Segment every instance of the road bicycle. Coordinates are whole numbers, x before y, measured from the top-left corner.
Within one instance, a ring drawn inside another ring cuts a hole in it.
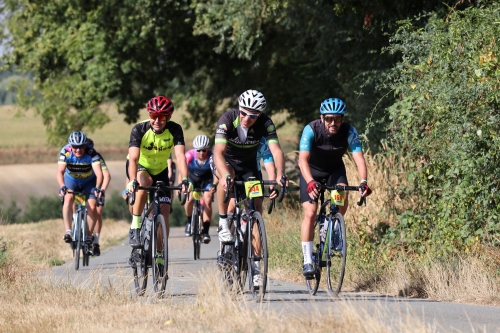
[[[267,238],[264,220],[259,212],[255,210],[254,198],[263,197],[269,197],[269,193],[264,195],[263,186],[277,186],[277,181],[261,181],[251,177],[247,181],[235,180],[232,189],[232,196],[236,201],[235,210],[232,217],[228,217],[228,225],[233,235],[233,242],[226,244],[221,243],[217,260],[217,264],[223,273],[224,282],[228,291],[234,293],[242,293],[250,268],[250,273],[258,267],[258,273],[261,286],[254,286],[253,274],[250,274],[248,288],[259,303],[263,300],[267,285],[268,257]],[[286,192],[285,179],[281,180],[283,187],[278,199],[278,203],[282,201]],[[272,199],[268,210],[269,215],[274,207],[274,199]],[[246,198],[242,200],[242,191],[239,186],[244,186]],[[225,192],[224,202],[228,201],[230,191]],[[227,188],[230,189],[231,179],[227,177]]]
[[[87,212],[86,205],[87,197],[85,193],[80,191],[76,191],[66,190],[65,194],[69,193],[74,195],[74,202],[76,206],[76,211],[73,217],[72,229],[71,233],[72,239],[70,246],[73,252],[75,270],[79,270],[80,262],[80,257],[82,254],[82,262],[83,266],[89,266],[89,259],[92,254],[92,250],[93,246],[91,242],[86,242],[87,236]],[[97,204],[102,206],[102,201],[98,199]],[[61,199],[62,206],[64,204],[64,195]]]
[[[191,233],[193,242],[194,252],[194,260],[200,259],[201,244],[203,239],[202,229],[203,227],[203,219],[204,205],[201,204],[201,200],[204,192],[212,191],[209,189],[194,188],[190,193],[194,201],[193,206],[191,221]]]
[[[136,190],[144,190],[149,191],[146,205],[141,217],[140,238],[141,248],[132,250],[131,257],[135,257],[133,268],[134,282],[137,295],[143,296],[146,290],[149,276],[148,273],[150,269],[153,283],[153,291],[160,297],[164,296],[166,285],[168,278],[168,239],[166,222],[161,212],[160,193],[165,193],[166,191],[181,190],[181,186],[167,186],[161,181],[157,181],[156,185],[148,186],[136,186],[130,196],[130,205],[134,204]]]
[[[316,295],[321,278],[322,267],[326,267],[327,284],[329,292],[336,296],[340,293],[344,278],[347,254],[347,243],[345,222],[343,216],[339,212],[339,206],[344,206],[344,191],[359,191],[360,186],[345,186],[337,185],[331,186],[318,183],[320,192],[320,200],[321,204],[319,212],[316,217],[315,224],[318,228],[319,242],[313,252],[313,267],[315,272],[312,278],[306,278],[307,289],[311,295]],[[330,199],[324,201],[324,190],[330,190]],[[361,197],[357,205],[361,206],[364,202],[366,206],[366,197]],[[328,206],[329,212],[326,211]]]

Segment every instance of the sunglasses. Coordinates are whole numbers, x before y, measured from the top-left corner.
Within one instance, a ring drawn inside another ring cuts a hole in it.
[[[167,115],[163,114],[158,115],[156,114],[151,114],[149,115],[150,119],[154,120],[159,119],[157,120],[161,122],[166,120],[167,119]]]
[[[199,152],[203,152],[203,153],[207,152],[207,149],[199,149],[195,151]]]
[[[330,123],[335,122],[333,123],[338,123],[342,122],[343,118],[343,116],[326,116],[325,115],[324,120],[326,123]]]
[[[240,112],[241,116],[245,117],[247,116],[251,119],[255,119],[259,117],[261,115],[259,114],[250,114],[240,110]]]
[[[84,149],[85,145],[72,145],[72,147],[71,145],[72,149],[78,150],[80,149]]]

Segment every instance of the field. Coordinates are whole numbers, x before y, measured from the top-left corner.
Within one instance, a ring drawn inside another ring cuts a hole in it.
[[[4,130],[0,133],[0,165],[15,164],[56,163],[58,153],[61,147],[49,146],[46,141],[45,129],[40,116],[36,115],[33,110],[22,112],[11,106],[0,106],[0,122]],[[124,117],[118,113],[115,106],[110,104],[103,107],[111,120],[108,124],[92,133],[84,132],[94,140],[96,149],[109,161],[118,160],[125,160],[128,148],[129,137],[132,126],[123,121]],[[278,130],[283,149],[286,151],[295,150],[302,127],[296,124],[287,124]],[[206,134],[212,137],[212,133],[201,133],[194,125],[184,131],[186,149],[191,149],[192,141],[196,135]],[[182,119],[189,115],[180,107],[174,113],[172,120],[182,125]],[[286,120],[287,114],[272,116],[276,123]],[[141,110],[141,120],[147,118],[146,110]]]

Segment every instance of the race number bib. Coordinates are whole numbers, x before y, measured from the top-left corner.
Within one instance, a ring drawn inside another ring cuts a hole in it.
[[[335,190],[331,192],[331,202],[334,204],[338,206],[344,206],[345,192],[343,191],[339,191]]]
[[[193,199],[199,201],[197,200],[201,200],[202,196],[202,192],[198,191],[193,191],[192,194]]]
[[[245,185],[245,192],[247,197],[249,198],[262,197],[263,195],[263,190],[260,181],[248,181],[244,183]]]

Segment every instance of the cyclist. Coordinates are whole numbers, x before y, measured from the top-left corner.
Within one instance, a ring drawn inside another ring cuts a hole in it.
[[[217,124],[214,149],[214,162],[216,169],[216,175],[219,180],[217,195],[219,206],[219,239],[221,243],[232,243],[232,234],[229,229],[227,219],[228,203],[223,203],[227,184],[227,177],[233,178],[239,176],[245,180],[250,177],[261,178],[257,168],[256,157],[261,137],[266,138],[275,162],[277,171],[277,179],[278,183],[284,175],[284,155],[279,143],[275,127],[271,119],[263,113],[266,106],[266,101],[262,93],[255,90],[247,90],[240,95],[238,101],[240,109],[233,109],[226,112],[220,117]],[[259,266],[254,266],[252,270],[254,285],[260,286]],[[271,198],[277,197],[277,191],[273,188],[271,194]]]
[[[129,156],[127,170],[127,176],[130,180],[126,188],[130,194],[136,185],[149,186],[154,185],[158,181],[163,181],[165,185],[169,184],[167,161],[172,149],[175,153],[178,171],[182,179],[183,192],[187,193],[188,189],[187,167],[184,152],[185,146],[182,127],[170,120],[174,111],[174,106],[171,100],[164,96],[156,96],[147,103],[147,109],[150,119],[140,122],[134,126],[131,132],[129,146]],[[130,245],[134,248],[140,248],[140,219],[147,197],[146,191],[141,190],[137,192],[132,212],[132,220],[130,234]],[[167,191],[158,199],[162,203],[161,212],[165,220],[167,228],[167,236],[169,232],[169,216],[171,205],[171,192]]]
[[[68,190],[85,192],[87,199],[87,212],[88,216],[87,231],[87,237],[84,241],[90,244],[93,240],[90,231],[93,230],[96,219],[96,200],[101,194],[100,187],[103,181],[103,174],[101,168],[100,155],[93,148],[86,145],[87,138],[83,132],[75,131],[68,136],[68,143],[60,151],[58,163],[57,181],[60,187],[59,192],[59,196],[64,196],[64,204],[62,210],[65,232],[63,239],[66,243],[72,243],[71,228],[71,222],[73,214],[74,197],[71,193],[67,193]]]
[[[202,232],[203,236],[203,242],[207,245],[210,241],[209,228],[212,215],[212,203],[213,193],[215,192],[214,177],[211,171],[209,160],[212,155],[212,151],[209,149],[210,145],[210,141],[208,137],[204,135],[197,135],[193,141],[193,148],[186,153],[186,161],[188,168],[188,174],[189,182],[193,184],[194,188],[200,188],[208,190],[203,193],[203,204],[204,208],[203,213],[203,228]],[[191,220],[194,201],[191,195],[184,205],[185,212],[187,217],[185,232],[186,237],[191,235]]]
[[[98,155],[101,157],[100,162],[103,175],[103,180],[101,188],[101,192],[100,205],[97,206],[96,211],[96,222],[93,230],[90,231],[92,235],[93,231],[93,252],[92,250],[94,256],[100,256],[100,246],[99,244],[100,234],[102,227],[102,216],[103,208],[105,201],[105,191],[109,185],[111,178],[109,170],[102,155],[100,154]],[[87,137],[87,148],[94,148],[94,143],[92,139]]]
[[[344,120],[346,106],[343,101],[337,98],[328,98],[321,103],[320,110],[320,119],[315,120],[304,127],[300,142],[298,163],[301,172],[300,177],[300,197],[304,211],[304,216],[301,229],[302,248],[304,261],[303,272],[304,277],[312,277],[314,273],[312,262],[312,252],[314,232],[314,226],[317,209],[319,193],[317,186],[318,182],[329,185],[348,185],[345,166],[342,159],[343,155],[350,150],[357,167],[361,185],[360,194],[367,197],[371,192],[367,182],[367,170],[360,140],[356,129]],[[348,199],[347,192],[345,192],[345,204],[338,209],[343,216],[348,208]]]

